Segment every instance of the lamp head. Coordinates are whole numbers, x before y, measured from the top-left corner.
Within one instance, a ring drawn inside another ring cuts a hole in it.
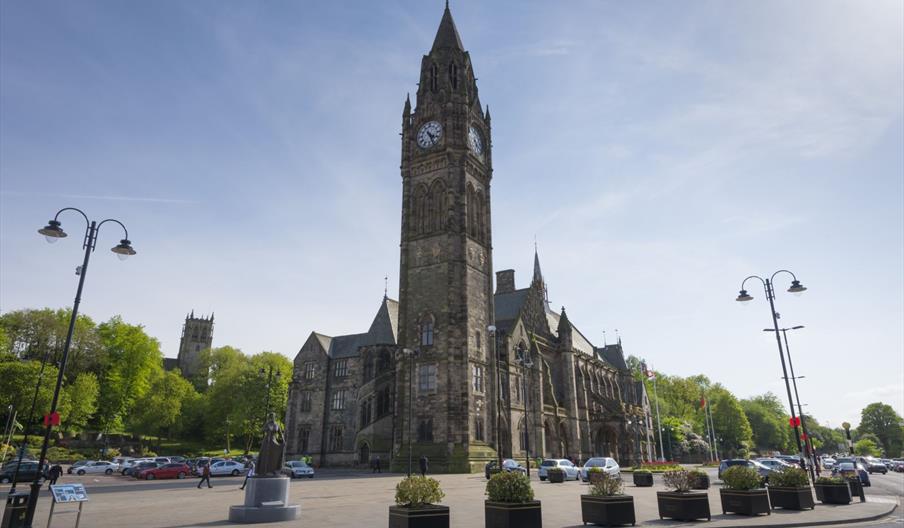
[[[491,325],[487,326],[487,331],[488,331],[490,335],[495,335],[497,329],[495,325]]]
[[[117,255],[120,260],[125,260],[129,257],[136,254],[136,251],[132,248],[131,243],[128,239],[122,239],[118,245],[110,250]]]
[[[55,220],[50,220],[47,226],[37,231],[43,235],[48,243],[56,243],[60,238],[64,238],[68,235],[62,230],[60,221]]]
[[[737,296],[736,301],[741,302],[745,302],[749,301],[753,299],[753,297],[749,295],[747,291],[742,289],[739,293],[738,298]]]
[[[791,328],[793,330],[802,329],[806,327],[802,325],[798,325]]]
[[[791,287],[787,291],[794,294],[798,296],[808,289],[802,285],[799,280],[793,280]]]

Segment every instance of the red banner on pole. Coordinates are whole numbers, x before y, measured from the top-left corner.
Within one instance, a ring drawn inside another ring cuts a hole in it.
[[[801,422],[799,417],[791,417],[793,418],[789,418],[789,423],[791,427],[799,427]]]
[[[59,413],[55,411],[55,412],[45,415],[44,416],[43,424],[46,427],[50,425],[55,426],[60,426],[60,417]]]

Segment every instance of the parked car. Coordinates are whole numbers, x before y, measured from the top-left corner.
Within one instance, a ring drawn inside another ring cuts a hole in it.
[[[760,463],[773,470],[779,471],[788,468],[795,467],[783,460],[775,458],[757,458],[755,461]]]
[[[718,478],[721,479],[724,471],[733,466],[746,466],[755,469],[763,479],[768,481],[769,474],[775,471],[769,467],[755,460],[739,459],[729,459],[721,461],[718,470]]]
[[[834,466],[836,464],[836,460],[834,458],[830,457],[824,457],[822,460],[822,467],[827,470],[831,470]]]
[[[138,473],[137,478],[148,480],[174,478],[183,479],[192,473],[188,465],[183,463],[169,463],[155,467],[142,470]]]
[[[72,475],[74,471],[80,467],[85,465],[92,461],[86,460],[79,460],[70,465],[67,469],[67,473]]]
[[[236,476],[245,472],[246,468],[242,463],[230,460],[223,460],[212,464],[211,463],[210,472],[211,476],[220,476],[227,475]]]
[[[504,459],[502,465],[502,470],[506,472],[518,472],[526,475],[528,470],[513,459]],[[485,466],[485,475],[488,480],[495,469],[498,463],[496,460],[488,462]]]
[[[299,478],[303,477],[312,478],[314,477],[314,469],[302,461],[288,461],[284,466],[282,472],[291,478]]]
[[[833,469],[832,474],[833,476],[838,475],[851,477],[855,475],[859,476],[861,483],[864,487],[870,487],[871,485],[869,474],[866,469],[862,464],[855,462],[841,462]]]
[[[875,472],[878,473],[887,474],[888,470],[887,466],[879,460],[875,458],[871,457],[862,457],[858,460],[865,468],[870,475]]]
[[[28,461],[22,460],[21,467],[17,461],[6,464],[0,471],[0,483],[11,483],[16,472],[16,468],[20,467],[16,482],[20,483],[33,481],[38,471],[38,465],[37,461]],[[46,462],[43,468],[47,468]]]
[[[150,461],[150,459],[144,458],[133,458],[120,464],[120,468],[119,470],[121,475],[128,475],[128,471],[140,463]]]
[[[548,470],[552,468],[557,467],[565,472],[565,481],[573,479],[577,481],[580,477],[580,469],[569,460],[565,459],[545,459],[541,464],[538,470],[538,475],[541,481],[545,481],[548,477]]]
[[[144,470],[158,467],[163,464],[152,461],[142,461],[126,469],[124,475],[136,477],[137,478],[139,473]]]
[[[170,456],[165,458],[169,458],[171,463],[187,463],[187,458],[182,456]]]
[[[163,464],[167,464],[173,462],[169,457],[151,457],[152,460],[159,463]]]
[[[620,477],[620,466],[613,458],[607,457],[594,457],[587,460],[584,465],[580,469],[580,477],[582,481],[587,482],[589,479],[589,470],[594,467],[598,467],[611,476]]]
[[[110,475],[118,469],[118,465],[112,462],[106,461],[92,461],[74,470],[76,475],[94,474],[103,474]]]
[[[805,458],[795,455],[776,455],[774,458],[782,460],[791,465],[802,468],[807,468],[808,465]]]
[[[132,457],[124,457],[120,456],[122,457],[116,457],[112,458],[112,462],[118,465],[121,469],[123,465],[130,462],[136,458]]]

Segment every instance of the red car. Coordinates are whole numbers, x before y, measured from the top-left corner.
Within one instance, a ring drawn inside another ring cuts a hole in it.
[[[148,480],[174,478],[183,479],[191,475],[191,470],[188,465],[181,463],[169,463],[158,467],[142,470],[137,476],[136,478]]]

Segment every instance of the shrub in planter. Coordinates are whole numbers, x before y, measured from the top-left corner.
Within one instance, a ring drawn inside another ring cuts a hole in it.
[[[771,474],[768,489],[769,498],[773,509],[780,508],[796,510],[815,509],[815,504],[807,473],[802,468],[790,467]]]
[[[565,476],[565,472],[563,469],[556,467],[552,467],[547,470],[547,474],[548,480],[552,483],[560,483],[564,482]]]
[[[852,498],[851,489],[847,480],[841,477],[818,477],[815,484],[817,498],[822,502],[826,504],[849,504]]]
[[[487,499],[485,503],[485,528],[542,528],[541,505],[540,501],[536,501],[528,477],[520,473],[510,472],[504,472],[493,475],[487,483],[486,490]]]
[[[705,490],[710,488],[710,483],[708,475],[706,472],[698,470],[693,470],[688,472],[689,476],[691,479],[691,489]]]
[[[633,482],[636,487],[653,487],[653,475],[651,471],[647,470],[640,469],[633,472]]]
[[[395,497],[396,506],[389,507],[389,528],[449,528],[449,507],[435,504],[444,498],[444,493],[441,489],[438,481],[432,478],[419,476],[410,476],[397,483]]]
[[[636,521],[635,517],[633,497],[623,494],[623,485],[621,479],[604,473],[591,485],[590,494],[581,496],[582,521],[586,524],[590,523],[607,526],[629,524],[634,525]]]
[[[671,518],[681,520],[694,520],[704,518],[710,521],[711,517],[707,493],[697,492],[691,492],[691,479],[685,470],[664,472],[663,478],[665,485],[672,491],[657,492],[657,501],[660,518]]]
[[[762,513],[771,514],[771,509],[767,490],[762,487],[762,479],[756,469],[745,466],[731,466],[723,474],[724,487],[719,490],[723,513],[738,513],[744,515],[757,515]]]

